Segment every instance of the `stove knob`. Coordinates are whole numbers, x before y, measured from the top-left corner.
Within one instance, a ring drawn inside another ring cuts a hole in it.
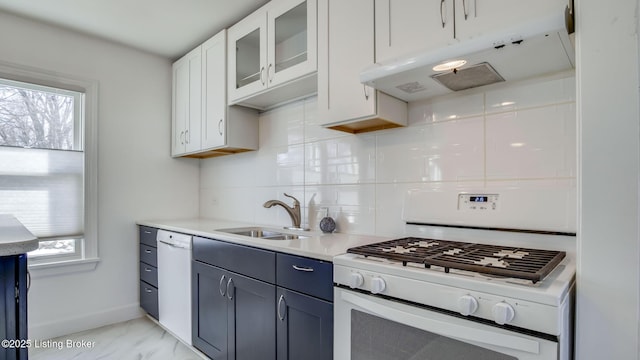
[[[371,290],[370,288],[371,293],[376,294],[380,293],[385,290],[386,286],[385,282],[382,278],[378,277],[373,277],[371,280]]]
[[[349,277],[349,287],[352,288],[357,288],[361,286],[364,282],[364,278],[363,277],[360,273],[351,273]]]
[[[505,302],[501,302],[494,305],[492,309],[493,318],[496,323],[502,325],[510,322],[514,318],[515,314],[513,307]]]
[[[458,299],[458,308],[461,315],[467,316],[472,314],[476,311],[478,307],[478,303],[476,299],[472,296],[470,295],[464,295]]]

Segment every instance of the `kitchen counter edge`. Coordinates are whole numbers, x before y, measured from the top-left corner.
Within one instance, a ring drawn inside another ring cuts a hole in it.
[[[242,227],[260,226],[276,230],[280,230],[277,226],[261,225],[213,219],[187,219],[183,220],[147,220],[137,221],[136,224],[196,236],[218,240],[269,250],[326,261],[332,262],[334,256],[346,253],[347,249],[352,247],[384,241],[389,239],[384,237],[368,235],[360,235],[337,233],[326,234],[319,231],[294,231],[282,229],[283,232],[300,234],[309,237],[305,239],[287,240],[268,240],[255,238],[218,231],[218,229],[224,229]]]

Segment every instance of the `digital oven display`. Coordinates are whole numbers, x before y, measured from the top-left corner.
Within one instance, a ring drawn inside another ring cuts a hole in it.
[[[487,203],[488,201],[488,196],[470,196],[470,202],[483,203]]]

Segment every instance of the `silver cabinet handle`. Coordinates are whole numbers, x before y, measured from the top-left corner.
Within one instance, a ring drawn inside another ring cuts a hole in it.
[[[28,293],[31,285],[31,274],[29,270],[27,270],[27,281],[26,279],[27,285],[27,291]]]
[[[292,265],[293,268],[298,271],[309,272],[313,272],[314,270],[313,268],[305,267],[300,267],[296,265]]]
[[[444,13],[443,9],[445,4],[445,0],[441,0],[440,7],[440,12],[441,18],[442,28],[444,28],[446,23],[445,22]]]
[[[148,293],[152,293],[152,290],[148,289],[150,288],[145,288],[145,292]]]
[[[467,3],[466,5],[467,1],[468,0],[462,0],[463,7],[464,19],[467,20],[468,16]]]
[[[260,71],[260,80],[263,85],[265,85],[264,73],[265,69],[263,66]]]
[[[363,90],[365,97],[366,101],[367,100],[369,99],[369,95],[367,90],[367,86],[363,84]]]
[[[224,286],[224,281],[226,277],[225,275],[222,275],[220,279],[219,286],[219,291],[222,297],[225,297],[226,293],[226,289]]]
[[[147,234],[151,234],[151,231],[149,231],[145,230],[144,233]]]
[[[152,272],[152,269],[145,267],[145,272]]]
[[[284,295],[280,295],[278,302],[277,309],[277,314],[280,321],[284,321],[286,314],[286,302],[284,298]],[[285,306],[285,308],[284,315],[281,311],[281,305],[284,304]]]
[[[223,119],[220,119],[218,125],[219,134],[222,135],[223,135],[222,128]]]
[[[272,67],[273,69],[273,64],[269,64],[267,71],[267,74],[270,84],[273,80],[274,72],[271,71]]]
[[[226,287],[227,297],[229,300],[233,300],[234,295],[232,291],[233,289],[234,291],[234,284],[232,278],[229,278],[228,282]]]
[[[151,254],[153,252],[151,250],[147,249],[145,249],[145,253],[147,254]]]

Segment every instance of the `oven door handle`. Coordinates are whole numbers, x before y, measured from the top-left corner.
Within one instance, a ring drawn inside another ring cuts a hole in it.
[[[540,344],[536,341],[531,340],[520,337],[493,332],[479,329],[475,329],[459,325],[433,319],[426,321],[424,317],[408,313],[404,311],[385,306],[378,303],[347,292],[341,292],[341,299],[346,302],[361,308],[380,317],[403,324],[448,337],[492,345],[505,348],[537,354],[540,352]]]

